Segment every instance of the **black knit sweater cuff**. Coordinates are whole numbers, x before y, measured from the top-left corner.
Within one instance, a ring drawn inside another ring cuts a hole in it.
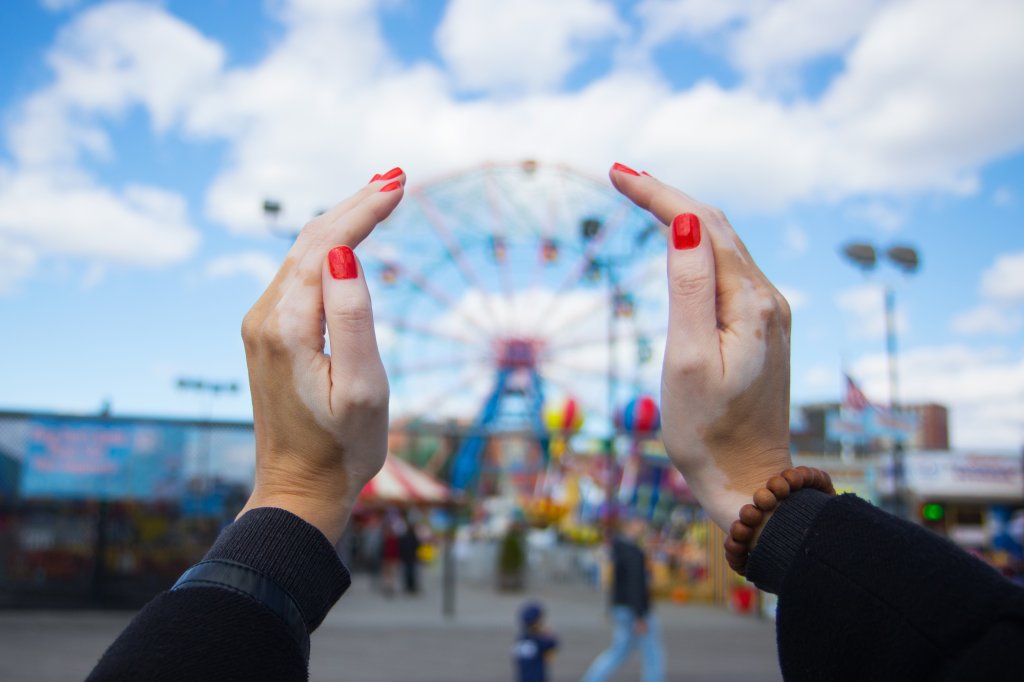
[[[792,494],[779,505],[767,523],[750,555],[745,576],[759,588],[768,592],[777,593],[781,587],[786,574],[803,543],[808,530],[823,507],[833,498],[815,489],[803,489]]]
[[[204,559],[236,561],[253,568],[272,580],[291,595],[301,610],[309,633],[318,627],[330,609],[351,584],[350,574],[323,533],[294,514],[278,508],[266,507],[251,510],[224,529]]]

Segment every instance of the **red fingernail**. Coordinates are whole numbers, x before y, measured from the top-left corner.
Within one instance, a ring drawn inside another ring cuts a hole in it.
[[[636,176],[640,175],[636,171],[620,163],[615,162],[613,165],[612,170],[622,172],[631,175]]]
[[[389,192],[398,189],[402,184],[398,181],[394,181],[381,187],[379,191],[382,192]]]
[[[701,231],[700,220],[695,214],[689,213],[685,213],[676,216],[673,220],[672,224],[673,240],[674,247],[679,250],[691,249],[697,247],[701,240]]]
[[[355,279],[358,275],[358,270],[353,252],[350,247],[342,245],[331,249],[328,255],[328,263],[331,275],[335,280],[350,279]]]
[[[369,182],[371,183],[380,179],[382,179],[381,178],[380,174],[374,174],[370,181]]]
[[[400,167],[396,167],[379,177],[379,179],[384,180],[391,180],[397,177],[403,173],[402,169]]]
[[[649,173],[645,171],[641,171],[641,175],[648,176],[648,177],[652,177]]]

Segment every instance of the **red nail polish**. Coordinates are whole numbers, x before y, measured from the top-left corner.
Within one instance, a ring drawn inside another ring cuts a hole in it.
[[[701,238],[701,227],[699,218],[695,214],[689,213],[685,213],[676,216],[673,220],[672,224],[673,242],[675,248],[679,250],[683,250],[695,248],[700,244]]]
[[[331,275],[335,280],[350,279],[355,279],[358,275],[358,269],[352,249],[350,247],[342,245],[331,249],[328,255],[328,263]]]
[[[622,172],[631,175],[636,176],[640,175],[636,171],[622,164],[618,163],[614,163],[612,169],[612,170]]]
[[[641,175],[649,177],[652,177],[649,173],[645,171],[641,171]]]
[[[370,181],[369,182],[371,183],[380,179],[381,179],[381,175],[379,174],[374,174]]]
[[[397,177],[403,173],[402,169],[400,167],[396,167],[379,177],[379,179],[384,180],[391,180]]]
[[[401,183],[398,181],[393,181],[381,187],[379,191],[382,192],[388,192],[393,191],[401,187]]]

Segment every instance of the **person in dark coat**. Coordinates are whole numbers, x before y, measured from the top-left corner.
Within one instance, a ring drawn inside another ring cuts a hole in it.
[[[628,658],[634,650],[639,649],[642,656],[644,682],[659,682],[664,679],[664,660],[658,623],[651,611],[650,591],[645,554],[641,548],[640,543],[646,530],[646,522],[641,518],[629,518],[624,522],[622,531],[613,538],[611,549],[612,574],[611,579],[611,615],[614,627],[611,645],[596,658],[583,678],[583,682],[601,682],[608,679]]]
[[[403,516],[404,529],[398,539],[398,553],[402,568],[404,590],[406,594],[417,594],[419,590],[419,550],[421,543],[414,524],[409,520],[408,516]]]

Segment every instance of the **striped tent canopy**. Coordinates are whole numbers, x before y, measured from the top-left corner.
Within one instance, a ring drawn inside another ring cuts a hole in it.
[[[422,472],[400,458],[389,453],[381,470],[363,489],[356,502],[366,506],[386,504],[391,505],[438,505],[448,503],[452,498],[451,491],[447,486],[428,474]]]

